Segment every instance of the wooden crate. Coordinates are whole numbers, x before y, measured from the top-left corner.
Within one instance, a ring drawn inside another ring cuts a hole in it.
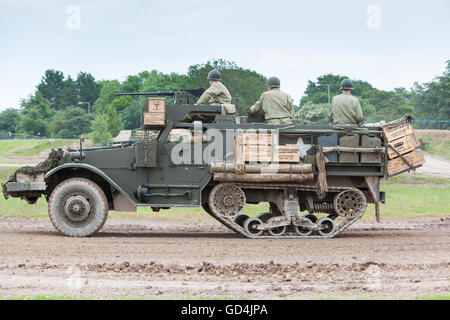
[[[248,162],[249,161],[268,162],[272,161],[272,147],[269,145],[244,145],[243,149],[244,153],[244,161]]]
[[[165,105],[166,103],[165,98],[150,98],[152,97],[148,98],[148,107],[147,111],[150,113],[156,112],[159,113],[165,113]]]
[[[263,145],[245,145],[244,148],[244,157],[245,161],[271,162],[281,162],[298,163],[300,160],[300,147],[296,145],[271,146]]]
[[[148,98],[148,102],[143,104],[142,115],[142,124],[144,127],[159,126],[165,126],[165,111],[166,107],[165,98]]]
[[[404,121],[406,122],[401,123],[398,125],[390,127],[383,127],[382,129],[386,138],[388,142],[390,142],[403,137],[414,133],[414,130],[412,124],[408,121]]]
[[[281,162],[299,162],[300,160],[300,147],[296,145],[286,145],[282,146],[277,146],[276,149],[278,152],[278,161]]]
[[[388,144],[395,148],[398,152],[402,155],[411,151],[420,146],[420,142],[419,141],[414,133],[412,133],[405,136],[390,142]],[[387,149],[388,153],[389,159],[392,159],[398,157],[398,155],[395,151],[390,148]]]
[[[143,125],[146,126],[164,126],[165,124],[165,112],[148,112],[143,114]]]
[[[401,157],[398,157],[388,161],[387,170],[389,176],[399,173],[407,171],[411,169],[408,165]],[[416,149],[402,156],[414,167],[420,166],[425,163],[425,159],[423,153],[421,149]]]
[[[278,133],[244,133],[243,136],[243,141],[244,145],[278,145],[279,140],[279,136]]]

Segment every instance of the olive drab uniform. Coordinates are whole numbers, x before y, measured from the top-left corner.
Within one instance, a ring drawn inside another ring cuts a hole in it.
[[[293,124],[294,114],[292,100],[290,96],[279,89],[274,87],[270,90],[263,93],[259,99],[254,105],[249,108],[252,113],[259,112],[263,112],[265,116],[265,120],[267,124]]]
[[[210,86],[200,97],[196,104],[205,104],[222,106],[223,110],[222,113],[227,114],[235,114],[235,106],[231,102],[232,97],[227,88],[219,81],[214,81]]]
[[[348,93],[345,92],[337,96],[333,97],[331,105],[334,124],[337,125],[361,125],[363,120],[363,113],[359,102],[357,98]]]

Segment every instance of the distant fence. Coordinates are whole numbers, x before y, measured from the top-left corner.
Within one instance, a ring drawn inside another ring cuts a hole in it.
[[[8,135],[8,132],[6,132],[0,131],[0,140],[11,139],[26,139],[24,140],[33,139],[47,139],[47,137],[43,136],[38,136],[26,134],[18,133],[11,133],[11,136]]]
[[[413,123],[415,128],[418,129],[435,129],[446,130],[450,130],[450,120],[412,120],[412,124]],[[380,122],[380,120],[367,120],[369,121],[364,121],[364,123],[373,123]],[[382,120],[388,122],[392,120]]]
[[[414,123],[414,127],[418,129],[434,129],[449,130],[450,128],[450,120],[413,120],[412,122]]]

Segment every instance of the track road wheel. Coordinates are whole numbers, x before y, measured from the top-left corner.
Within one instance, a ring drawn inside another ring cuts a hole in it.
[[[261,220],[264,224],[265,223],[271,218],[274,216],[271,212],[265,212],[267,213],[262,213],[257,216],[257,218]]]
[[[244,214],[239,214],[233,218],[233,220],[234,222],[242,227],[243,227],[244,223],[249,217],[248,215]]]
[[[253,236],[260,236],[263,232],[263,230],[261,230],[257,229],[258,226],[262,224],[262,222],[260,219],[254,218],[248,218],[244,223],[243,229],[249,234]]]
[[[294,230],[297,235],[304,236],[308,236],[312,234],[313,230],[305,227],[299,226],[294,226]],[[309,217],[305,216],[303,218],[308,220],[312,223],[315,223]],[[315,217],[317,221],[317,219],[314,215],[313,217]]]
[[[360,190],[356,189],[349,189],[341,192],[335,196],[333,203],[334,209],[337,214],[342,217],[347,219],[351,219],[365,212],[367,205],[367,201],[365,196]]]
[[[269,234],[273,236],[282,236],[286,231],[286,226],[279,226],[281,227],[277,227],[269,229],[268,230]],[[266,223],[270,225],[273,221],[277,219],[276,217],[271,217]]]
[[[323,228],[319,230],[318,229],[318,233],[323,236],[327,236],[333,233],[334,233],[336,226],[333,220],[329,218],[321,218],[320,220],[319,218],[318,225]]]
[[[60,183],[53,191],[49,199],[48,208],[51,221],[57,230],[65,235],[75,237],[82,237],[92,235],[99,231],[105,222],[108,214],[108,201],[102,189],[96,184],[88,179],[80,178],[72,178]]]

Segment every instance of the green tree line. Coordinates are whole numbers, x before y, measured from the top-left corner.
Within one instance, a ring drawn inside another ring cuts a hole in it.
[[[124,81],[112,80],[97,80],[89,73],[80,71],[74,79],[57,70],[46,70],[34,93],[20,101],[20,109],[10,108],[0,112],[0,131],[6,132],[10,131],[57,138],[76,138],[83,134],[91,133],[95,141],[105,141],[115,136],[123,129],[134,129],[140,127],[142,106],[147,97],[114,96],[119,92],[137,92],[208,87],[207,74],[214,67],[221,71],[224,83],[232,94],[233,102],[239,101],[238,112],[243,115],[266,89],[266,77],[254,71],[240,67],[233,62],[218,59],[189,67],[186,74],[171,73],[167,74],[155,70],[142,72],[136,75],[129,75]],[[450,61],[447,61],[444,73],[431,82],[422,84],[416,83],[412,89],[398,88],[392,91],[379,90],[366,81],[355,80],[353,94],[359,98],[365,115],[365,120],[390,120],[399,118],[405,115],[411,115],[417,119],[450,119]],[[299,106],[295,106],[297,117],[306,122],[326,122],[331,114],[328,102],[328,84],[331,96],[338,95],[340,82],[348,76],[328,74],[318,77],[316,81],[309,81]]]
[[[400,118],[406,115],[410,115],[418,120],[422,119],[427,120],[450,120],[450,60],[447,61],[444,73],[428,83],[420,84],[416,82],[411,89],[397,88],[391,91],[379,90],[366,81],[358,80],[353,80],[354,88],[352,94],[358,97],[364,114],[364,121],[377,120],[392,120]],[[303,120],[314,122],[327,122],[331,114],[330,107],[328,103],[328,84],[330,91],[330,97],[340,94],[339,86],[342,80],[349,77],[342,75],[327,74],[318,77],[316,81],[309,81],[303,97],[301,98],[300,106],[296,108],[296,116]],[[438,128],[448,128],[448,124],[443,124],[437,123],[431,126]]]

